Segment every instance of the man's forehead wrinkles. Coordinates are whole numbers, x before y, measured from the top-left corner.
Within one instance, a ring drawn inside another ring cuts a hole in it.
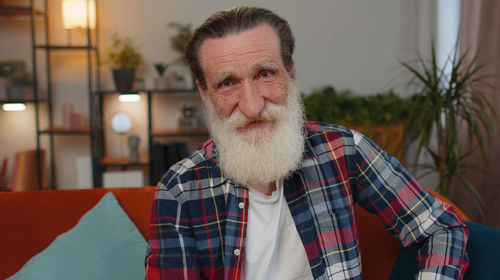
[[[239,63],[243,61],[246,62],[250,62],[255,60],[258,58],[262,59],[263,58],[269,60],[270,56],[268,53],[268,49],[264,48],[257,50],[247,50],[247,51],[239,49],[235,49],[235,51],[228,51],[220,52],[211,55],[207,55],[206,59],[217,63],[218,64],[231,63],[235,63],[235,62]]]
[[[212,86],[217,86],[227,78],[243,79],[255,77],[256,73],[262,70],[279,70],[283,65],[278,38],[271,27],[262,26],[246,31],[242,33],[234,34],[221,38],[208,38],[202,44],[200,50],[200,64],[205,76],[206,82]]]

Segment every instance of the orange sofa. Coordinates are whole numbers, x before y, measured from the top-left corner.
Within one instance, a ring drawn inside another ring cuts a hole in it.
[[[112,191],[122,207],[143,235],[147,240],[149,233],[149,223],[150,211],[154,194],[154,187],[144,187],[140,188],[126,188],[74,190],[38,191],[22,192],[0,192],[0,280],[10,276],[20,269],[30,258],[45,249],[60,234],[69,230],[79,221],[80,217],[93,207],[106,192]],[[359,229],[364,279],[387,279],[400,248],[400,244],[398,240],[386,232],[378,218],[357,206],[355,210]],[[455,207],[460,217],[467,220],[466,216],[461,211]],[[443,197],[431,192],[435,195],[446,201]]]

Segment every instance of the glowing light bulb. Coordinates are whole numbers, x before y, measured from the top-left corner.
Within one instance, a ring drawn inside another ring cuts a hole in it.
[[[140,101],[140,96],[137,94],[120,94],[119,99],[122,102],[136,102]]]
[[[6,111],[23,111],[27,108],[26,107],[24,103],[5,103],[7,104],[3,104],[3,110]]]

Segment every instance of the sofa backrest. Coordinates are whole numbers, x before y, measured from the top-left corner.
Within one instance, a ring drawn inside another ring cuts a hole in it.
[[[86,212],[92,208],[106,192],[112,191],[121,205],[146,239],[148,240],[151,209],[155,188],[150,186],[140,188],[121,188],[47,191],[13,192],[12,193],[0,192],[0,279],[4,279],[19,270],[30,258],[48,247],[56,237],[72,228]],[[385,230],[378,218],[356,205],[355,212],[359,235],[364,279],[388,279],[400,246],[399,241]],[[433,195],[450,204],[454,207],[462,219],[468,220],[466,216],[455,206],[445,198],[434,192],[430,191]]]

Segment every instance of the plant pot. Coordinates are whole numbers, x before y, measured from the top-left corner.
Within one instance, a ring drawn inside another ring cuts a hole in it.
[[[186,84],[184,80],[183,79],[179,79],[180,76],[176,73],[174,72],[167,74],[168,88],[171,89],[184,89],[186,88]]]
[[[7,94],[7,99],[10,100],[20,100],[22,99],[24,95],[23,86],[19,85],[9,85],[11,86],[7,86],[6,90]]]
[[[123,68],[121,69],[114,69],[113,72],[113,76],[115,84],[116,90],[122,92],[127,92],[132,91],[133,81],[134,83],[135,69],[133,68]]]
[[[154,80],[154,88],[156,89],[163,90],[168,88],[168,81],[167,77],[166,77],[160,76],[162,77],[156,77]]]

